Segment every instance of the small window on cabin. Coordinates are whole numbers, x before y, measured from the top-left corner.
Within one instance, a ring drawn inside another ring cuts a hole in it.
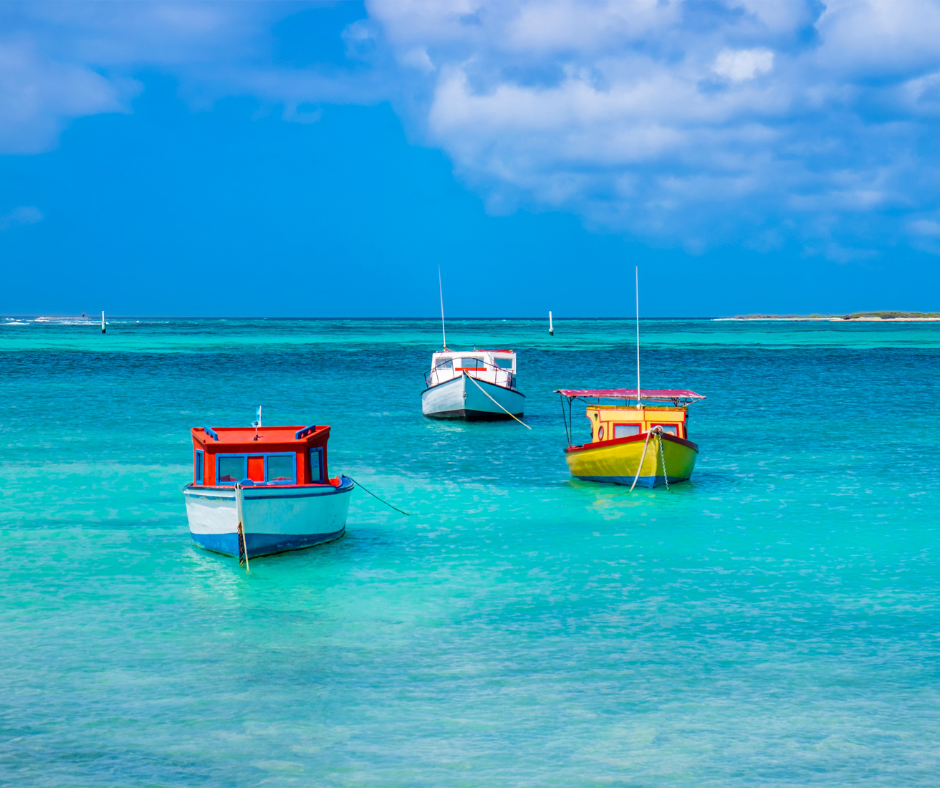
[[[603,426],[600,426],[598,430],[598,440],[603,440],[604,436],[605,430]]]
[[[624,438],[641,434],[640,433],[640,426],[637,424],[614,424],[614,438]]]
[[[246,468],[246,458],[243,456],[231,456],[219,455],[217,458],[217,483],[222,484],[233,484],[239,482],[246,477],[247,473]]]
[[[311,448],[309,452],[309,456],[310,478],[312,483],[321,483],[323,480],[323,472],[321,464],[322,452],[320,448]]]
[[[266,481],[269,483],[286,483],[293,484],[295,481],[294,464],[294,457],[291,455],[283,456],[268,456],[266,466]]]
[[[447,370],[452,370],[454,365],[453,364],[453,360],[449,358],[438,361],[437,365],[436,365],[438,369]]]
[[[195,484],[204,484],[204,452],[201,450],[196,450],[195,455]]]
[[[513,363],[511,358],[496,358],[496,364],[500,367],[504,369],[511,369]]]
[[[470,358],[458,359],[456,363],[459,367],[464,368],[475,368],[484,366],[482,359]]]
[[[655,427],[661,427],[663,432],[664,433],[673,435],[677,437],[677,425],[652,425]]]

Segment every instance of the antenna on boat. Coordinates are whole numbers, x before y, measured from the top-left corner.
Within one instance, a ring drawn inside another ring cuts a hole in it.
[[[444,310],[442,288],[442,282],[441,275],[440,266],[438,266],[439,278],[439,285],[441,309],[442,325],[443,345],[443,349],[447,352],[446,341],[446,332],[444,318]]]
[[[553,312],[549,311],[549,332],[552,337],[553,335],[552,313]]]
[[[259,406],[257,413],[257,420],[251,423],[255,430],[255,435],[254,440],[257,441],[258,439],[258,431],[262,424],[262,406]]]
[[[636,338],[637,360],[637,410],[642,408],[640,399],[641,395],[640,374],[640,352],[639,329],[639,310],[638,287],[638,265],[635,269],[636,314]]]

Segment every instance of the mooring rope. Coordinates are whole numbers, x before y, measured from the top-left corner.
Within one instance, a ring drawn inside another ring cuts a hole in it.
[[[347,475],[348,478],[357,486],[361,488],[365,492],[390,508],[406,516],[411,516],[410,514],[394,506],[370,491],[361,484],[358,481]]]
[[[630,493],[634,489],[640,475],[647,451],[649,440],[652,433],[652,430],[647,433],[647,434],[642,455],[635,478],[632,485],[631,484]]]
[[[235,484],[236,501],[237,531],[239,557],[239,565],[241,566],[243,562],[242,550],[244,547],[244,563],[246,571],[250,572],[248,554],[247,542],[243,524],[244,520],[244,493],[241,484]]]
[[[512,418],[527,428],[531,430],[531,427],[523,422],[518,418],[507,410],[481,387],[475,379],[464,372],[463,375],[472,381],[480,390],[487,397]]]

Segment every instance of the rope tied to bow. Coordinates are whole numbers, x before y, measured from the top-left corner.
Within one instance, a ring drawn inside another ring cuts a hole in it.
[[[508,415],[527,428],[531,430],[530,426],[526,424],[507,410],[486,391],[480,385],[473,377],[464,372],[463,375],[473,382],[481,392],[491,400],[495,404]]]
[[[661,426],[655,426],[647,433],[642,455],[638,467],[637,472],[630,490],[632,492],[640,476],[647,452],[650,437],[654,434],[657,436],[659,444],[660,454],[666,488],[669,492],[668,476],[666,467],[664,451],[663,430]],[[655,483],[656,470],[654,466],[654,485]]]

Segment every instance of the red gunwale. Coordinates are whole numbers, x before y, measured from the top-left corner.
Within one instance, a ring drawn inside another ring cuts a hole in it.
[[[571,446],[565,449],[565,453],[587,451],[593,449],[645,441],[649,432],[623,438],[594,442],[575,446]],[[664,432],[660,437],[668,442],[674,442],[689,448],[698,453],[699,449],[698,445],[690,441],[672,435]]]

